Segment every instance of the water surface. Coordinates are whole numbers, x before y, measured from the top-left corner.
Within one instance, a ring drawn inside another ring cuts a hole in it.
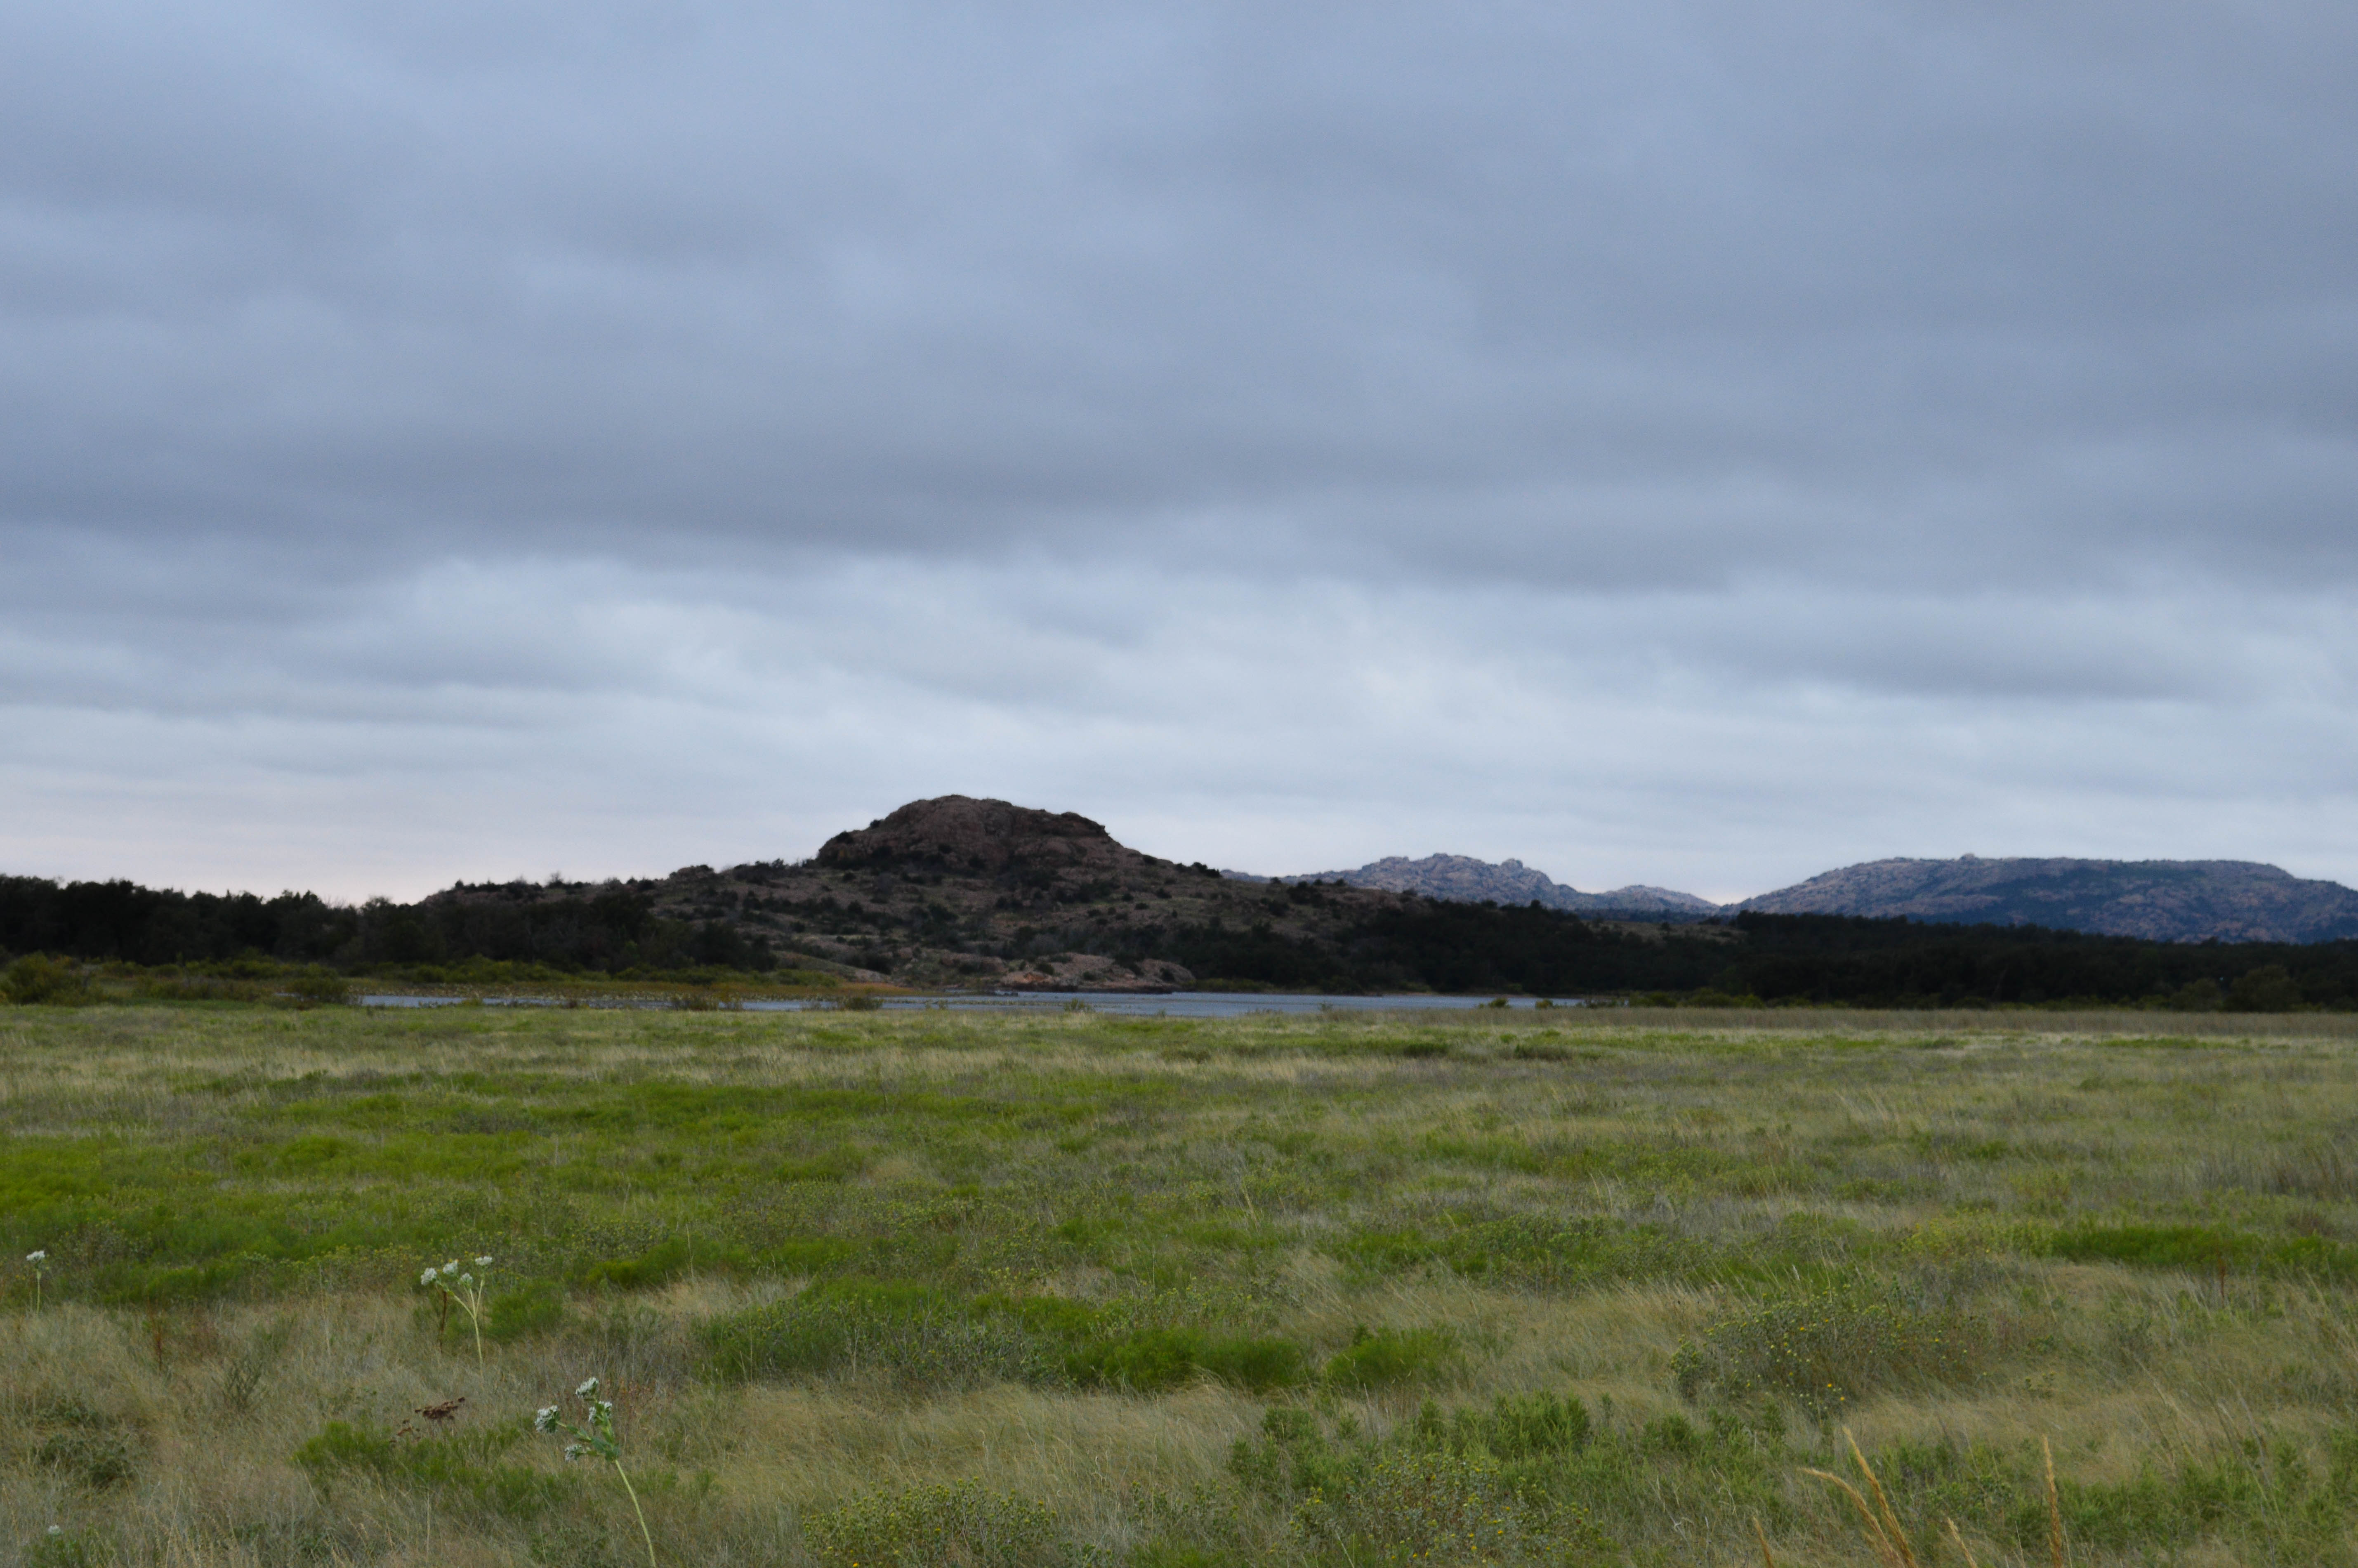
[[[877,998],[882,1011],[1053,1011],[1076,1006],[1091,1011],[1126,1016],[1220,1018],[1262,1013],[1304,1013],[1415,1010],[1455,1011],[1487,1006],[1490,998],[1423,994],[1343,995],[1181,991],[1164,994],[1027,991]],[[668,999],[582,1000],[526,996],[481,999],[486,1006],[669,1009],[676,1004]],[[840,1005],[827,998],[730,1000],[729,1009],[749,1011],[826,1011]],[[473,998],[384,993],[357,997],[360,1006],[409,1008],[457,1005]],[[1508,1000],[1510,1008],[1536,1007],[1536,999],[1517,998]],[[1585,1006],[1580,999],[1553,999],[1558,1006]]]

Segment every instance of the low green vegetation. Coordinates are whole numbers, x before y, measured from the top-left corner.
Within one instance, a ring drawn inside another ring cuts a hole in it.
[[[330,1563],[1242,1564],[1758,1563],[1876,1562],[1847,1498],[1805,1471],[1851,1474],[1851,1432],[1925,1562],[2043,1563],[2059,1517],[2075,1563],[2358,1563],[2358,1032],[2340,1018],[2051,1018],[1571,1011],[1186,1019],[1034,1014],[30,1006],[0,1009],[0,1239],[13,1266],[0,1344],[0,1563]]]

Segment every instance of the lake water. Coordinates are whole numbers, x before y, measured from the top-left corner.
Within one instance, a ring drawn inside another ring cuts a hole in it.
[[[1450,1011],[1484,1007],[1488,998],[1426,995],[1335,995],[1185,991],[1157,995],[1092,992],[1029,992],[879,998],[882,1011],[937,1010],[1022,1011],[1058,1011],[1075,1003],[1092,1011],[1114,1015],[1216,1018],[1261,1013],[1303,1013],[1418,1010]],[[471,998],[376,993],[355,999],[362,1006],[401,1008],[449,1006]],[[830,1009],[837,1004],[825,999],[752,1000],[731,1005],[747,1011],[793,1011]],[[565,998],[483,998],[484,1006],[564,1007]],[[668,999],[580,1002],[579,1006],[666,1009],[674,1005]],[[1509,1007],[1527,1009],[1536,1006],[1536,999],[1510,998]],[[1556,1006],[1584,1006],[1579,999],[1556,999]]]

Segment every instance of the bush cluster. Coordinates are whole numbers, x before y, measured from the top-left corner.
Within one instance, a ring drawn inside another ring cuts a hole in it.
[[[971,1479],[948,1484],[872,1493],[804,1518],[802,1527],[805,1543],[819,1562],[838,1568],[934,1568],[957,1563],[965,1568],[1060,1568],[1084,1559],[1066,1541],[1052,1509],[1015,1494],[988,1490]]]
[[[1692,1401],[1707,1391],[1741,1403],[1767,1397],[1789,1400],[1824,1421],[1871,1392],[1909,1384],[1951,1386],[1969,1385],[1984,1374],[1991,1359],[1992,1337],[1986,1322],[1975,1315],[1950,1306],[1917,1305],[1850,1289],[1839,1289],[1800,1298],[1768,1302],[1714,1324],[1675,1351],[1671,1367],[1680,1393]]]

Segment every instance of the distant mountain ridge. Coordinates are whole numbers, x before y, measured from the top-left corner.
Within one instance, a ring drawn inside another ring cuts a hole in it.
[[[1495,863],[1460,855],[1436,854],[1419,859],[1388,857],[1352,870],[1267,878],[1230,871],[1222,874],[1240,881],[1299,883],[1331,881],[1456,902],[1528,904],[1578,914],[1685,921],[1747,912],[1903,917],[1936,923],[2024,925],[2166,941],[2257,941],[2307,943],[2358,936],[2358,892],[2329,881],[2297,878],[2272,864],[2233,860],[2107,860],[2063,858],[1887,859],[1833,870],[1794,885],[1725,905],[1674,890],[1639,884],[1601,892],[1583,892],[1513,859]]]
[[[2331,881],[2296,878],[2275,865],[2234,860],[2112,860],[2017,858],[1985,859],[1971,855],[1953,860],[1887,859],[1843,868],[1731,906],[1740,912],[1903,916],[1936,922],[2020,924],[2168,941],[2263,941],[2305,943],[2358,936],[2358,892]]]
[[[1514,860],[1493,863],[1465,856],[1436,853],[1421,859],[1389,857],[1352,870],[1267,879],[1290,883],[1339,881],[1352,886],[1392,892],[1413,892],[1432,898],[1460,902],[1525,905],[1536,900],[1542,907],[1587,914],[1616,914],[1695,918],[1719,913],[1720,905],[1691,894],[1650,885],[1634,885],[1601,893],[1582,892]]]

